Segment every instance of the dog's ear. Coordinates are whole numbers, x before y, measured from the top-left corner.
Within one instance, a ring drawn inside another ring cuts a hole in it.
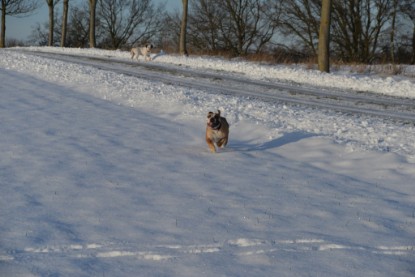
[[[152,43],[151,45],[150,43],[150,49],[154,48],[153,47]]]
[[[220,117],[221,114],[221,111],[219,110],[218,109],[217,113]]]

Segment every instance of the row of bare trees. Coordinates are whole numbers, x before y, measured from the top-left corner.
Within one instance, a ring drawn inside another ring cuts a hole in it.
[[[16,16],[28,14],[32,12],[39,7],[37,0],[30,1],[24,0],[0,0],[1,21],[0,40],[0,48],[4,48],[5,46],[6,21],[6,16]]]
[[[320,36],[321,23],[329,23],[330,33],[326,34],[326,40],[330,42],[330,53],[336,58],[345,62],[361,62],[370,63],[382,58],[393,62],[400,56],[399,62],[415,62],[415,1],[410,0],[266,0],[190,0],[190,5],[187,34],[189,47],[204,51],[221,51],[230,52],[236,55],[245,55],[249,53],[271,52],[276,49],[287,49],[283,52],[300,52],[304,55],[313,57],[317,55]],[[170,15],[167,33],[179,36],[178,29],[179,15]],[[327,3],[325,9],[321,3]],[[324,10],[329,12],[322,14]],[[325,22],[320,19],[325,18]]]
[[[46,1],[49,8],[49,21],[34,28],[31,42],[42,45],[58,45],[72,47],[97,47],[117,49],[149,41],[169,51],[219,53],[226,53],[233,56],[246,55],[254,53],[265,53],[289,59],[316,57],[319,52],[319,45],[330,45],[330,53],[333,58],[346,62],[359,62],[372,63],[380,60],[396,62],[415,63],[415,0],[225,0],[182,0],[183,10],[166,12],[162,6],[155,6],[151,0],[90,0],[75,4],[73,0],[0,0],[2,14],[13,15],[28,13],[39,5],[39,1]],[[322,14],[324,2],[328,2],[328,14]],[[320,28],[324,23],[329,31],[323,36]],[[4,32],[3,29],[0,47],[4,47]],[[6,23],[2,21],[2,30]]]
[[[31,43],[41,45],[56,46],[60,40],[60,46],[79,47],[100,47],[116,49],[154,38],[161,33],[161,30],[165,16],[161,6],[157,7],[153,4],[151,0],[94,0],[82,1],[80,6],[70,5],[76,1],[68,0],[45,0],[49,11],[49,16],[48,21],[43,24],[39,24],[33,29]],[[22,16],[26,14],[30,14],[40,6],[43,0],[0,0],[2,16],[0,48],[5,47],[5,38],[6,16]],[[59,13],[55,12],[62,1],[63,6]]]

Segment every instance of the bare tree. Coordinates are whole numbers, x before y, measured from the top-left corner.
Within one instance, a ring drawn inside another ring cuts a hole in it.
[[[179,50],[180,54],[185,55],[187,55],[186,40],[187,29],[188,11],[188,0],[182,0],[183,8],[181,24],[180,39],[180,48]]]
[[[216,1],[202,0],[192,0],[191,16],[189,18],[191,27],[189,31],[190,41],[197,47],[205,50],[223,50],[231,52],[234,55],[245,55],[251,52],[259,52],[274,36],[277,24],[270,19],[269,10],[272,1],[266,0],[220,0]]]
[[[89,15],[88,4],[85,0],[80,6],[75,6],[68,10],[68,20],[66,29],[66,33],[65,46],[70,47],[88,47],[89,41]],[[48,21],[41,24],[39,22],[36,26],[32,27],[32,31],[30,37],[30,44],[44,46],[48,45],[49,31],[49,25]],[[62,36],[63,22],[56,19],[61,17],[61,15],[55,13],[54,38],[59,41],[62,41]],[[98,26],[97,30],[98,36],[99,38],[100,30]]]
[[[116,49],[126,45],[128,42],[135,45],[138,41],[147,40],[154,36],[161,29],[161,14],[163,14],[161,6],[155,8],[151,0],[99,0],[99,7],[98,11],[100,27],[103,28],[104,34],[104,41],[105,47]]]
[[[220,49],[224,49],[225,47],[222,42],[220,31],[220,26],[226,15],[226,13],[219,5],[217,1],[203,0],[193,0],[191,3],[191,12],[189,16],[189,22],[190,20],[189,29],[190,43],[196,48],[205,50],[216,51]]]
[[[43,24],[38,23],[32,27],[31,33],[29,37],[29,43],[32,45],[46,46],[48,43],[48,35],[49,37],[48,28],[48,22],[44,22]]]
[[[266,1],[256,0],[221,0],[221,8],[226,11],[229,16],[221,23],[221,32],[228,48],[232,49],[236,55],[245,55],[252,51],[258,52],[263,46],[265,44],[270,41],[274,33],[276,26],[270,22],[268,17],[265,12],[267,11]],[[259,44],[254,45],[259,42]]]
[[[415,2],[412,0],[402,0],[400,4],[400,9],[402,13],[406,17],[409,19],[412,28],[411,37],[411,55],[412,57],[410,62],[411,64],[415,64]]]
[[[346,61],[350,61],[371,62],[375,57],[378,50],[380,35],[385,31],[385,27],[390,17],[391,0],[343,0],[345,1],[336,0],[333,4],[333,11],[335,20],[333,20],[333,34],[332,39],[342,59]]]
[[[89,0],[89,44],[90,48],[95,48],[96,46],[96,35],[95,37],[96,31],[95,32],[96,25],[96,10],[97,0]]]
[[[66,38],[67,34],[67,30],[68,12],[69,0],[63,0],[63,9],[62,20],[61,39],[60,45],[61,47],[65,47]]]
[[[391,23],[390,42],[390,57],[392,64],[395,64],[395,47],[396,27],[396,22],[398,10],[398,0],[393,0],[392,6],[391,17]]]
[[[318,66],[320,71],[325,72],[330,72],[329,59],[330,28],[331,6],[331,0],[322,0],[322,7],[320,25],[319,39],[318,52]]]
[[[345,61],[350,61],[371,62],[376,56],[380,49],[380,40],[387,35],[387,28],[390,22],[392,6],[392,0],[332,0],[332,4],[331,15],[333,19],[330,27],[331,47],[331,51],[336,53],[337,57]],[[284,15],[282,20],[285,34],[289,36],[293,36],[303,43],[304,48],[316,54],[317,38],[318,39],[322,0],[283,0]]]
[[[55,5],[60,1],[58,0],[46,0],[47,6],[48,6],[49,16],[49,29],[48,42],[48,46],[53,46],[54,42],[54,28],[55,24],[54,11]]]
[[[283,0],[282,8],[284,11],[281,20],[283,32],[288,38],[294,38],[295,43],[300,42],[305,50],[313,55],[317,54],[317,44],[319,33],[319,22],[321,10],[321,0]]]
[[[0,11],[1,9],[1,20],[0,43],[0,48],[4,48],[5,46],[6,21],[6,15],[13,16],[21,16],[29,14],[35,10],[39,7],[39,2],[36,0],[0,0],[1,2]]]
[[[180,38],[181,20],[181,14],[180,15],[178,11],[172,12],[166,14],[161,24],[162,27],[159,34],[155,39],[155,42],[158,46],[167,51],[178,51],[179,49]],[[190,36],[186,36],[187,41]]]
[[[70,28],[68,29],[67,40],[67,45],[71,47],[87,47],[89,40],[89,25],[88,12],[86,8],[80,7],[75,7],[71,9],[69,23]]]

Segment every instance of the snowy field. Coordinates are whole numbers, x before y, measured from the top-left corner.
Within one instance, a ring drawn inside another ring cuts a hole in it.
[[[0,50],[0,230],[0,276],[310,276],[415,276],[415,124],[289,105],[267,103],[242,97],[228,96],[152,81],[31,55],[24,51],[60,52],[67,54],[105,57],[129,61],[128,52],[79,49],[35,48]],[[343,70],[328,75],[294,66],[274,66],[204,57],[186,58],[163,54],[155,56],[154,64],[185,67],[197,71],[213,71],[248,78],[369,92],[415,98],[415,81],[410,77],[414,67],[407,67],[407,76],[384,77],[351,73]],[[229,146],[215,154],[209,152],[204,139],[206,112],[221,109],[231,125]]]

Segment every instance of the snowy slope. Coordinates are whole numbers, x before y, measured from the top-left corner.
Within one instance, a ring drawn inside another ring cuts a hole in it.
[[[413,276],[415,272],[415,189],[413,126],[395,126],[391,122],[286,106],[269,107],[265,104],[242,98],[221,96],[115,74],[90,68],[40,58],[13,51],[1,50],[0,55],[0,152],[0,276]],[[204,141],[205,112],[218,108],[223,109],[231,124],[231,140],[228,148],[216,154],[209,153]],[[356,140],[335,140],[342,133],[352,133]],[[385,151],[384,142],[377,139],[384,136],[396,153]]]

